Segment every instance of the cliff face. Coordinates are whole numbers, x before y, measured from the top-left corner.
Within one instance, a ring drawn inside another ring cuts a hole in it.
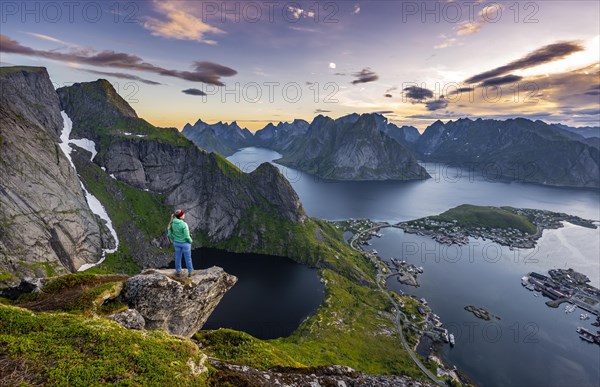
[[[274,167],[264,167],[254,174],[245,174],[219,155],[203,151],[187,140],[176,130],[157,128],[142,120],[118,109],[105,109],[104,103],[96,103],[93,97],[108,86],[102,80],[58,89],[63,107],[72,119],[75,131],[89,137],[98,139],[99,153],[95,161],[116,179],[138,189],[164,195],[166,206],[185,208],[186,219],[192,231],[205,232],[212,241],[219,241],[229,238],[240,220],[252,209],[274,214],[287,221],[298,223],[303,222],[306,217],[298,197],[289,184]],[[104,123],[112,122],[114,126],[100,126],[88,117],[104,115]],[[113,103],[119,106],[127,103],[116,94]]]
[[[53,87],[45,68],[23,67],[2,67],[0,71],[0,168],[2,177],[0,191],[0,271],[12,273],[16,277],[39,275],[44,276],[53,272],[75,271],[83,264],[97,262],[102,255],[103,238],[110,240],[110,236],[100,219],[90,211],[84,195],[76,172],[58,145],[63,125],[58,96]]]
[[[600,184],[600,156],[598,148],[588,144],[585,138],[540,121],[533,121],[521,118],[503,121],[459,119],[445,124],[439,121],[428,127],[417,142],[416,149],[428,160],[442,162],[462,163],[469,164],[469,168],[487,168],[492,174],[512,179],[551,185],[598,188]]]
[[[305,136],[297,141],[278,163],[300,169],[327,179],[338,180],[399,180],[422,179],[430,177],[424,168],[420,166],[410,151],[404,145],[385,134],[384,129],[388,122],[382,116],[373,114],[365,114],[360,116],[354,115],[343,117],[335,121],[329,117],[319,116],[311,123]]]

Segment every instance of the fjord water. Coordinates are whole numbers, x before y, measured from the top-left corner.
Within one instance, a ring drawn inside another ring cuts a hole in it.
[[[329,181],[274,163],[288,179],[299,196],[308,215],[330,220],[338,220],[352,218],[367,218],[377,221],[385,221],[398,222],[436,214],[464,203],[479,205],[508,206],[523,208],[537,208],[567,213],[595,220],[600,220],[600,196],[597,190],[551,187],[525,183],[500,181],[492,174],[473,173],[469,171],[437,164],[422,163],[433,178],[419,181],[386,181],[352,182]],[[279,153],[268,149],[251,147],[242,149],[227,159],[245,172],[250,172],[264,162],[270,162],[281,157]]]
[[[457,345],[452,349],[445,345],[441,352],[445,360],[468,374],[478,385],[543,386],[579,386],[596,385],[600,379],[600,347],[580,340],[575,330],[578,325],[590,328],[593,320],[579,321],[581,310],[565,315],[564,308],[552,309],[545,305],[546,298],[536,297],[520,285],[520,278],[529,271],[545,272],[552,268],[573,268],[587,274],[596,287],[600,282],[600,229],[592,230],[568,224],[562,229],[545,231],[535,250],[511,250],[483,240],[471,240],[469,245],[448,247],[440,245],[428,237],[406,234],[401,230],[389,228],[382,230],[383,237],[371,241],[383,258],[401,257],[425,269],[419,278],[420,288],[401,286],[394,278],[388,281],[389,288],[427,298],[434,311],[456,336]],[[423,181],[403,182],[329,182],[301,172],[275,164],[290,181],[309,215],[331,220],[358,218],[395,222],[436,214],[461,204],[470,204],[543,209],[562,212],[596,220],[600,219],[600,196],[599,191],[552,187],[514,182],[507,182],[435,164],[423,164],[434,178]],[[227,158],[245,172],[250,172],[263,162],[271,162],[281,156],[272,150],[257,148],[246,148]],[[478,319],[463,309],[468,304],[485,308],[502,319],[488,322]]]
[[[295,262],[288,258],[257,254],[237,254],[214,249],[202,248],[193,250],[192,257],[194,269],[204,269],[214,266],[220,266],[228,273],[238,277],[238,281],[232,289],[227,292],[202,329],[229,328],[246,332],[260,339],[269,339],[288,336],[298,327],[303,320],[315,312],[324,298],[324,287],[319,278],[317,270]]]
[[[424,297],[449,331],[455,335],[456,344],[453,349],[446,345],[440,351],[446,362],[465,372],[479,386],[595,386],[600,379],[600,347],[580,339],[575,331],[579,325],[594,331],[598,329],[590,325],[595,319],[580,321],[581,309],[566,315],[563,306],[555,309],[545,305],[546,297],[537,297],[521,285],[520,278],[530,271],[544,272],[553,267],[563,268],[571,267],[568,256],[548,256],[541,250],[510,250],[489,241],[471,239],[469,244],[464,246],[448,246],[439,244],[428,237],[404,233],[401,229],[387,228],[381,231],[383,237],[372,240],[372,248],[377,249],[383,259],[401,257],[425,270],[419,277],[420,288],[400,284],[395,278],[388,279],[388,287],[393,290]],[[588,274],[594,274],[597,283],[599,269],[597,259],[599,231],[577,227],[591,239],[578,248],[591,260],[596,250],[596,264],[590,263]],[[501,319],[481,320],[463,309],[468,305],[482,307]],[[540,246],[555,238],[551,235],[564,232],[564,229],[545,231]]]

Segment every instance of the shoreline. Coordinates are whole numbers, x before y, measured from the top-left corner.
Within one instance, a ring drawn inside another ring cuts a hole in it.
[[[395,307],[397,328],[402,343],[419,368],[433,381],[440,385],[444,385],[440,377],[445,377],[461,384],[475,385],[465,373],[458,370],[456,366],[450,367],[443,362],[439,348],[448,342],[440,338],[448,335],[447,330],[441,328],[442,324],[437,315],[433,312],[424,299],[418,300],[414,295],[400,294],[393,290],[389,289],[386,283],[387,279],[402,274],[398,271],[390,272],[393,268],[390,264],[379,256],[376,251],[366,252],[362,246],[368,246],[369,240],[373,237],[380,237],[379,230],[394,226],[386,222],[375,222],[365,219],[359,220],[351,219],[343,222],[333,222],[338,228],[348,223],[361,223],[367,229],[352,229],[348,227],[342,230],[352,232],[353,236],[348,242],[351,248],[364,254],[371,260],[377,269],[377,284],[380,290],[386,294]],[[419,322],[429,322],[429,317],[433,317],[439,330],[436,336],[430,331],[424,332],[408,319],[407,315],[402,310],[408,300],[418,305],[419,314],[427,316]],[[426,360],[439,364],[435,376],[421,362],[418,357],[423,358],[417,352],[417,348],[422,341],[424,336],[432,340],[430,353]],[[419,331],[418,339],[411,348],[404,337],[404,329]],[[404,265],[400,262],[397,266],[399,270]],[[416,274],[414,280],[419,287]],[[395,298],[399,298],[401,303],[396,302]]]

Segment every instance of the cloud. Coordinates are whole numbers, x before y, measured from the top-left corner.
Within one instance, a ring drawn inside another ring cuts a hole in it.
[[[433,93],[430,89],[423,88],[416,86],[412,86],[404,88],[404,90],[406,97],[414,101],[413,102],[415,102],[415,101],[420,102],[426,99],[431,98],[433,97]]]
[[[463,88],[459,88],[448,93],[449,95],[453,95],[465,93],[469,93],[475,90],[471,87],[461,87]]]
[[[337,66],[336,63],[332,62],[330,63],[329,64],[329,68],[332,69],[336,69]]]
[[[425,102],[426,108],[429,111],[434,111],[442,109],[444,109],[448,106],[448,102],[443,96],[438,99]]]
[[[207,94],[201,90],[193,88],[188,89],[182,90],[182,94],[183,93],[194,96],[206,96]]]
[[[434,49],[441,49],[451,47],[455,45],[459,41],[455,38],[446,38],[446,40],[439,44],[434,46]]]
[[[299,7],[295,7],[290,5],[287,8],[288,15],[289,15],[294,19],[300,19],[301,17],[305,18],[309,17],[311,18],[315,17],[315,15],[314,11],[307,11]]]
[[[482,23],[477,21],[467,21],[460,24],[454,28],[458,36],[463,36],[472,34],[476,33],[480,31],[482,27]]]
[[[375,81],[379,79],[378,75],[369,68],[365,68],[359,72],[353,74],[353,76],[357,77],[357,79],[353,80],[352,83],[354,85],[362,83],[366,83]]]
[[[326,113],[332,112],[330,110],[318,109],[317,108],[314,112],[315,114]]]
[[[497,86],[501,85],[514,83],[519,81],[523,79],[523,77],[510,74],[502,77],[490,78],[481,83],[481,86],[485,87],[488,86]]]
[[[480,82],[486,79],[498,77],[499,76],[515,70],[524,69],[536,66],[561,59],[573,53],[583,50],[583,46],[579,43],[574,41],[569,42],[559,42],[542,47],[534,51],[519,59],[499,67],[476,75],[469,78],[465,82],[470,84]]]
[[[387,93],[383,95],[385,96],[384,97],[388,98],[392,98],[393,97],[392,94]]]
[[[361,12],[361,8],[360,5],[356,4],[357,5],[354,5],[353,15],[354,13],[355,15],[360,13]]]
[[[43,40],[49,41],[66,45],[71,46],[75,46],[72,44],[67,42],[51,36],[30,32],[24,32],[27,34],[31,36],[33,36]]]
[[[384,115],[393,114],[394,112],[395,111],[387,110],[382,110],[380,111],[373,111],[372,114],[377,114]]]
[[[107,50],[99,52],[94,50],[85,49],[72,49],[68,52],[63,52],[51,50],[39,50],[24,46],[7,36],[0,34],[0,52],[11,53],[29,56],[40,57],[69,63],[72,62],[91,65],[101,67],[111,67],[148,72],[164,76],[173,77],[193,82],[200,82],[220,86],[225,86],[221,79],[223,77],[229,77],[237,74],[236,70],[215,63],[204,61],[195,61],[192,65],[193,71],[184,71],[168,69],[150,64],[139,57],[134,55]]]
[[[318,30],[313,28],[304,27],[294,26],[289,26],[290,29],[297,31],[314,33],[318,32]]]
[[[200,19],[190,14],[184,2],[171,0],[163,1],[153,0],[154,10],[166,19],[161,19],[149,17],[142,23],[143,27],[151,32],[152,35],[173,39],[196,41],[212,45],[216,44],[216,41],[204,38],[204,34],[223,34],[223,31],[206,23]]]

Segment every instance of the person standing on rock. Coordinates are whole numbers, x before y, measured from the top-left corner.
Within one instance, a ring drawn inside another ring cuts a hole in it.
[[[191,255],[191,249],[192,239],[189,232],[189,228],[187,224],[183,219],[185,218],[185,212],[178,208],[171,216],[171,220],[168,227],[167,234],[168,232],[168,237],[173,243],[175,250],[175,261],[176,275],[181,277],[181,259],[182,253],[185,258],[186,266],[188,270],[188,277],[191,277],[193,270]]]

